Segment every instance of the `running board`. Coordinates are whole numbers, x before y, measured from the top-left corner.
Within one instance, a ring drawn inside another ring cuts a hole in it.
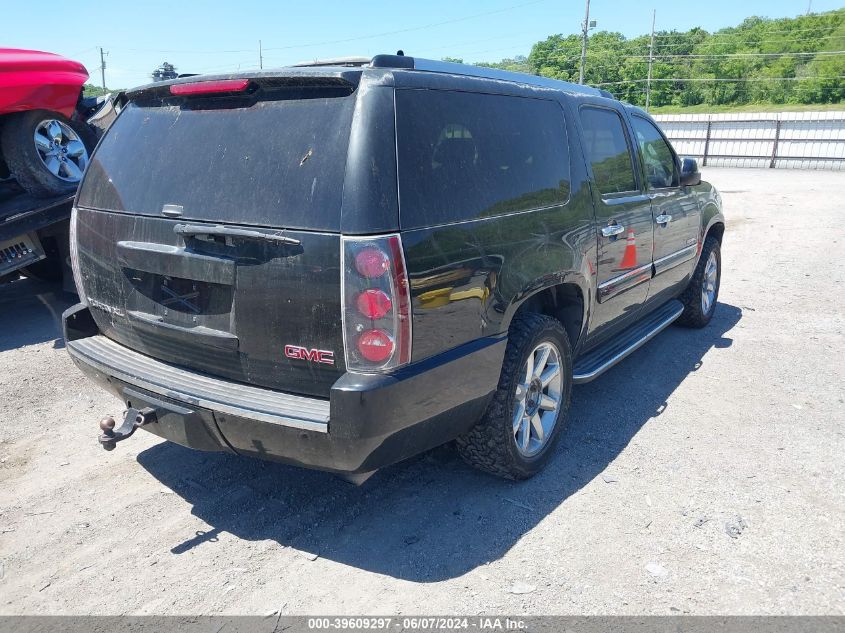
[[[683,313],[683,305],[677,300],[672,300],[659,308],[640,321],[596,348],[579,357],[575,364],[573,375],[573,383],[579,384],[588,382],[596,378],[645,344],[678,318]]]

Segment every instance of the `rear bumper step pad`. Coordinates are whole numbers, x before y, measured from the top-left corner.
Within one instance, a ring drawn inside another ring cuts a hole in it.
[[[330,411],[330,401],[293,395],[216,378],[159,361],[125,347],[102,335],[67,341],[67,350],[76,361],[90,366],[104,374],[153,393],[214,411],[292,428],[327,433]]]

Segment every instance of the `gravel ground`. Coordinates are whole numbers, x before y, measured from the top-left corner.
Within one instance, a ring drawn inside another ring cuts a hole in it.
[[[98,447],[96,422],[103,413],[119,413],[122,404],[83,378],[63,349],[57,318],[70,301],[53,287],[24,279],[0,288],[0,512],[0,613],[99,614],[305,614],[513,613],[520,614],[841,614],[845,612],[845,504],[843,483],[845,240],[842,217],[845,172],[706,169],[705,176],[722,190],[728,223],[720,304],[709,328],[695,332],[674,326],[600,379],[574,390],[570,427],[548,469],[528,483],[504,482],[470,470],[446,447],[383,471],[358,488],[326,474],[224,455],[193,452],[141,432],[109,454]]]

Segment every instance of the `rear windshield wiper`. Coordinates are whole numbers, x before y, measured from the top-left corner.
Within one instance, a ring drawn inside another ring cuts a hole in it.
[[[277,232],[238,228],[219,225],[183,224],[178,224],[174,226],[174,233],[184,236],[217,236],[268,241],[281,244],[298,245],[302,242],[299,240],[283,235]]]

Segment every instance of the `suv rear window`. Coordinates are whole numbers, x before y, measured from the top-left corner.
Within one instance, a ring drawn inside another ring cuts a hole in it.
[[[396,91],[398,160],[400,203],[400,222],[403,230],[494,216],[562,204],[568,200],[570,186],[569,155],[563,110],[556,102],[540,99],[447,91],[406,89]]]
[[[160,216],[164,204],[182,205],[184,218],[300,229],[339,230],[342,189],[355,96],[302,98],[302,91],[296,93],[297,98],[284,98],[284,90],[281,97],[243,104],[186,101],[182,106],[159,101],[151,104],[130,103],[117,118],[96,151],[79,194],[78,205],[91,208]]]

